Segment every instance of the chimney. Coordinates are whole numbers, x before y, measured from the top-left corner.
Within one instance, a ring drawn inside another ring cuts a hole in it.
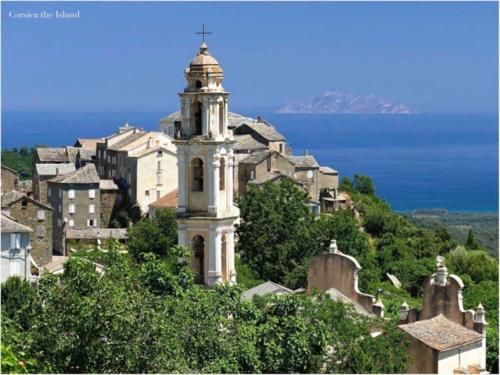
[[[405,302],[403,302],[399,309],[400,315],[400,321],[405,321],[408,319],[409,307],[407,303]]]
[[[56,176],[59,176],[59,168],[56,168]]]
[[[257,122],[260,123],[262,122],[262,117],[260,116],[257,117]]]
[[[304,154],[306,156],[310,155],[309,154],[307,149],[305,149]]]

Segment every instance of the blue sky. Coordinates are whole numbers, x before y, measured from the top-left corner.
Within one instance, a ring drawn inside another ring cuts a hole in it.
[[[177,92],[184,88],[183,70],[196,53],[201,39],[195,34],[204,22],[214,34],[208,37],[209,48],[225,70],[224,87],[231,92],[232,109],[262,106],[275,107],[294,99],[316,95],[327,90],[366,94],[371,93],[406,104],[420,112],[498,112],[498,3],[261,3],[116,3],[14,3],[2,2],[2,98],[4,110],[82,111],[170,111],[178,106]],[[12,18],[13,13],[44,11],[80,11],[80,18],[75,20],[20,19]]]

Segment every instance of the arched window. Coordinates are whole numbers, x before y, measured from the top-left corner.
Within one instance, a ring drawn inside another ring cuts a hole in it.
[[[219,133],[222,135],[224,132],[224,102],[219,102]]]
[[[204,256],[205,240],[201,235],[197,235],[193,237],[192,243],[192,247],[194,260],[193,267],[196,274],[196,281],[201,284],[205,283],[204,282]]]
[[[204,183],[203,162],[200,158],[196,158],[192,160],[192,190],[195,191],[203,191],[204,187]]]
[[[221,157],[220,162],[219,181],[219,190],[221,191],[225,190],[225,167],[225,159]]]
[[[192,120],[191,118],[192,124],[192,134],[195,135],[201,135],[202,133],[202,106],[200,102],[194,102],[192,106]]]
[[[199,80],[198,79],[195,83],[195,87],[198,89],[202,88],[202,82]]]

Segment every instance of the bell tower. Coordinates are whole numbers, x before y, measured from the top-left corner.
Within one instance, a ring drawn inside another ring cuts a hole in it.
[[[223,71],[215,58],[209,54],[207,44],[203,42],[197,55],[185,70],[186,86],[183,92],[179,93],[181,108],[181,124],[175,131],[175,143],[177,147],[178,163],[178,202],[177,215],[179,243],[192,250],[191,265],[196,274],[199,283],[211,286],[217,283],[225,282],[236,283],[236,275],[234,260],[234,226],[239,217],[239,210],[233,203],[234,140],[227,128],[227,104],[229,93],[222,88]]]

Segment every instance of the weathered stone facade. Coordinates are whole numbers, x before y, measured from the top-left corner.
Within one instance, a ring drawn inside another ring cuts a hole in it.
[[[126,192],[119,189],[117,185],[111,180],[100,180],[100,224],[101,228],[106,228],[111,226],[111,223],[120,209],[123,205],[126,199]]]
[[[32,256],[39,267],[52,262],[52,208],[49,206],[26,196],[15,201],[10,203],[4,208],[8,210],[10,216],[14,218],[22,224],[33,229],[30,235],[32,250]]]
[[[4,194],[12,190],[17,190],[19,183],[19,173],[16,171],[12,169],[2,165],[1,168],[1,190],[2,194]]]

